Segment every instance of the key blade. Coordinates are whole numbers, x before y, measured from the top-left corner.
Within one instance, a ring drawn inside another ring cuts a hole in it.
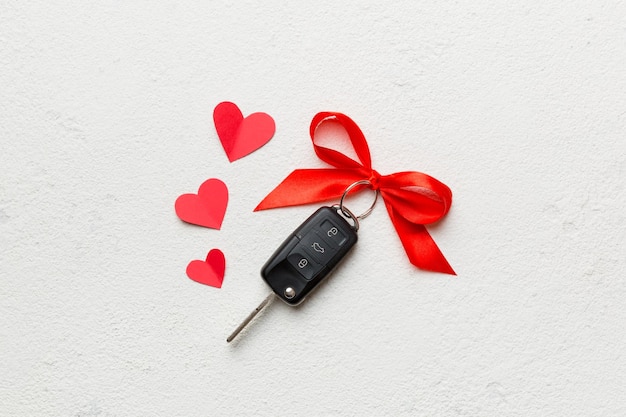
[[[262,301],[256,309],[251,312],[226,340],[229,344],[252,320],[252,319],[268,305],[275,297],[275,293],[272,292]]]

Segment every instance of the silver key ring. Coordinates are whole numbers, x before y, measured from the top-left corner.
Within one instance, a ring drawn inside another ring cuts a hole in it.
[[[368,185],[371,187],[374,185],[368,180],[360,180],[353,183],[349,186],[345,190],[342,195],[339,204],[339,208],[344,215],[351,218],[355,221],[356,228],[358,229],[358,220],[364,219],[372,212],[375,205],[377,201],[379,194],[379,190],[374,190],[375,194],[374,200],[368,209],[360,215],[356,216],[349,210],[344,206],[344,200],[350,191],[356,187],[362,185]]]

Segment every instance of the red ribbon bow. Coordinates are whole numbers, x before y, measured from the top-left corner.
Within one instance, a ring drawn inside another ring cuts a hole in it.
[[[387,210],[411,263],[422,269],[451,274],[455,273],[429,234],[424,225],[434,223],[446,215],[450,208],[452,196],[451,190],[444,184],[430,176],[419,172],[400,172],[382,176],[372,168],[369,148],[363,133],[354,121],[344,114],[332,112],[321,112],[313,117],[310,128],[310,133],[314,149],[318,157],[337,169],[296,169],[262,200],[254,211],[280,207],[293,206],[337,199],[343,194],[347,187],[359,180],[370,180],[373,190],[378,190],[385,203]],[[315,132],[322,123],[331,120],[337,122],[346,130],[360,163],[335,150],[316,145],[315,140]]]

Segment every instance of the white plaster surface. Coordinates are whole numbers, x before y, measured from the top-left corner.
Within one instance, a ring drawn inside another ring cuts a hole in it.
[[[431,2],[405,0],[394,2],[251,2],[0,2],[0,416],[626,416],[626,215],[626,3],[621,1]],[[450,185],[455,197],[447,219],[429,230],[459,275],[454,277],[420,271],[409,265],[382,204],[362,225],[358,247],[336,274],[297,310],[276,302],[231,346],[225,337],[269,291],[257,273],[277,244],[316,208],[312,206],[252,213],[259,200],[296,167],[324,167],[312,152],[307,130],[312,115],[321,110],[344,111],[360,125],[369,140],[375,167],[382,173],[404,170],[424,171]],[[211,119],[212,107],[224,99],[236,102],[245,114],[264,110],[276,119],[277,135],[264,148],[231,165],[220,147]],[[220,232],[184,224],[173,213],[177,195],[196,191],[203,179],[220,177],[230,188],[230,204]],[[223,249],[228,267],[222,290],[196,284],[185,277],[185,266],[215,247]]]

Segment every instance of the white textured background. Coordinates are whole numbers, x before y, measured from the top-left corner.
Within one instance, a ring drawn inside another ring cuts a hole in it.
[[[202,2],[104,2],[100,4],[0,1],[0,416],[9,416],[530,416],[626,416],[626,215],[626,4],[617,2],[427,2],[407,0],[395,2]],[[252,208],[295,167],[323,167],[313,154],[307,131],[311,117],[320,110],[344,111],[365,130],[378,171],[421,170],[451,186],[455,201],[447,219],[429,230],[457,272],[457,278],[411,268],[381,204],[363,224],[358,248],[332,278],[298,310],[276,303],[232,346],[224,338],[268,292],[257,271],[274,249],[316,207],[302,207],[253,213]],[[245,114],[264,110],[275,118],[278,131],[269,145],[230,165],[217,139],[211,117],[213,107],[224,99],[236,102]],[[224,180],[230,189],[230,203],[221,232],[188,225],[176,219],[172,205],[179,194],[195,191],[210,176]],[[221,290],[196,284],[184,276],[187,262],[203,258],[211,247],[221,247],[228,261],[225,282]]]

